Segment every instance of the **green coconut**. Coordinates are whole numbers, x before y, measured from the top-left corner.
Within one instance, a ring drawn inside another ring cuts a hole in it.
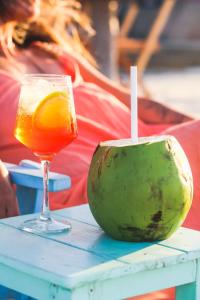
[[[171,236],[182,224],[191,206],[193,194],[193,183],[191,170],[186,156],[182,148],[176,139],[171,136],[154,137],[140,138],[138,143],[134,144],[129,140],[106,141],[98,145],[91,161],[88,179],[88,198],[91,211],[96,221],[108,235],[115,239],[126,241],[149,241],[162,240]]]

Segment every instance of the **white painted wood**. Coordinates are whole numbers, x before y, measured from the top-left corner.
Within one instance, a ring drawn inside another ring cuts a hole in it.
[[[183,227],[178,230],[168,239],[164,241],[159,242],[159,244],[170,248],[177,249],[187,252],[189,258],[196,258],[200,256],[200,231],[196,231],[188,228],[183,228]]]
[[[98,226],[99,226],[92,215],[88,204],[82,204],[84,205],[75,206],[70,208],[58,210],[55,211],[57,214],[62,216],[69,217],[72,219],[74,219],[91,225]]]

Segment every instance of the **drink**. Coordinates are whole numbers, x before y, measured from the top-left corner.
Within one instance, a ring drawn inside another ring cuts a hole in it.
[[[56,91],[49,94],[44,99],[36,99],[35,104],[31,108],[26,106],[28,100],[23,101],[18,110],[17,121],[15,135],[18,140],[33,151],[32,152],[40,158],[51,160],[55,154],[71,142],[77,136],[77,131],[74,114],[70,107],[70,103],[68,99],[69,95],[64,91]]]
[[[39,159],[43,170],[44,192],[42,211],[39,218],[28,220],[23,224],[22,229],[30,232],[45,233],[52,233],[61,232],[64,230],[70,229],[71,225],[67,221],[59,220],[55,220],[50,214],[49,208],[48,187],[48,174],[50,162],[59,151],[70,143],[76,138],[77,134],[76,118],[75,113],[73,99],[71,80],[70,76],[52,75],[39,75],[26,75],[22,84],[16,121],[15,137],[23,144],[31,150]]]

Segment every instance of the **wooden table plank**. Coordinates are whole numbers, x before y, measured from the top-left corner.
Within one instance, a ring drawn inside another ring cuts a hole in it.
[[[180,249],[181,247],[181,250],[186,252],[190,252],[190,254],[191,256],[193,252],[195,254],[197,251],[199,254],[200,246],[200,231],[196,231],[188,228],[180,228],[177,232],[177,233],[172,236],[172,237],[161,242],[159,243],[165,246],[174,248],[175,249]],[[187,235],[187,239],[186,237]]]
[[[193,256],[199,255],[200,245],[200,231],[198,231],[191,229],[183,227],[180,227],[170,238],[163,241],[158,241],[157,244],[170,248],[175,249],[186,252],[190,252],[190,256],[195,255]],[[83,205],[79,206],[68,209],[59,210],[55,211],[56,214],[65,217],[83,222],[94,226],[98,226],[98,225],[92,215],[89,207],[87,203]]]
[[[4,225],[0,225],[0,237],[1,241],[0,246],[0,263],[4,264],[21,271],[40,278],[44,278],[57,284],[59,283],[64,286],[68,286],[67,277],[83,270],[92,268],[109,260],[107,259],[79,249],[32,234],[21,231]],[[109,267],[115,267],[115,263],[111,261]],[[119,267],[120,263],[116,262],[116,267]]]
[[[69,217],[70,219],[74,219],[91,225],[98,226],[99,226],[95,220],[91,212],[88,204],[83,204],[83,205],[71,207],[72,208],[63,209],[54,211],[54,213],[60,215],[60,216]]]

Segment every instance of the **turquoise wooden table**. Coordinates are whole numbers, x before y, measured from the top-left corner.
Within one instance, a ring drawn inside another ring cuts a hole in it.
[[[0,220],[0,284],[41,300],[57,299],[61,300],[74,299],[84,300],[93,299],[100,300],[123,299],[130,296],[143,294],[153,291],[176,286],[176,300],[200,300],[200,233],[186,228],[180,228],[170,239],[156,243],[134,243],[122,242],[113,240],[103,233],[91,215],[88,205],[83,205],[53,212],[63,218],[69,219],[72,225],[72,230],[68,233],[46,236],[31,234],[20,230],[20,224],[31,216],[29,215]]]

